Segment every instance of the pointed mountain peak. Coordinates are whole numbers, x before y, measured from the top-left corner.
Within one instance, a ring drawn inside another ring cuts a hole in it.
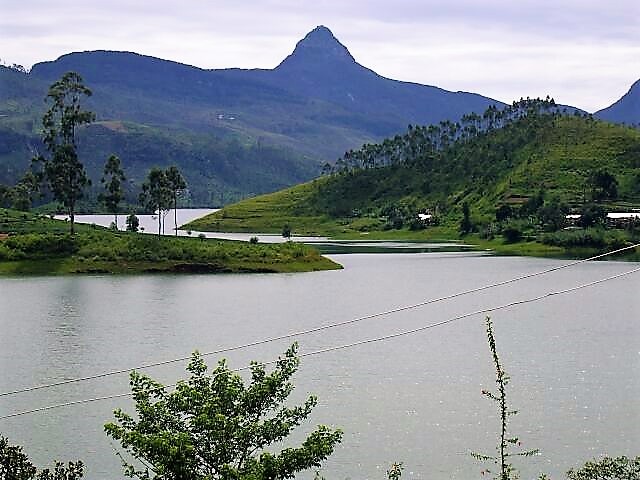
[[[277,68],[285,66],[298,66],[325,65],[340,62],[355,63],[354,59],[349,52],[347,48],[338,41],[329,28],[321,25],[315,28],[311,31],[301,40],[297,44],[292,54],[287,57]]]
[[[326,46],[330,47],[336,44],[340,45],[340,43],[335,37],[329,28],[323,25],[320,25],[315,28],[306,35],[298,44],[299,47],[300,45],[307,46]]]

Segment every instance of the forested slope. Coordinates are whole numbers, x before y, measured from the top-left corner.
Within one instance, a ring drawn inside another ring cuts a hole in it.
[[[498,208],[504,205],[516,209],[536,202],[562,204],[575,209],[588,202],[597,200],[614,209],[640,203],[640,131],[604,122],[583,115],[564,115],[549,101],[524,100],[503,111],[489,109],[482,115],[467,115],[458,122],[447,122],[425,127],[412,127],[404,134],[348,152],[334,166],[326,165],[326,177],[293,188],[240,202],[195,223],[193,229],[279,231],[283,223],[290,223],[296,233],[331,234],[408,227],[420,212],[427,212],[439,218],[441,224],[453,224],[459,221],[464,203],[468,204],[479,223],[492,221]],[[616,180],[615,197],[603,195],[596,177],[606,171]]]

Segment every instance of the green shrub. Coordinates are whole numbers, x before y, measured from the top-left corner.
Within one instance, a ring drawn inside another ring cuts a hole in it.
[[[77,238],[66,234],[62,235],[58,234],[26,234],[9,237],[5,242],[5,247],[15,253],[21,252],[25,258],[58,257],[70,256],[78,251],[79,245]]]
[[[545,244],[567,248],[588,247],[602,249],[614,249],[623,247],[630,239],[629,233],[618,230],[606,230],[602,228],[588,228],[577,230],[567,230],[544,234],[540,239]]]

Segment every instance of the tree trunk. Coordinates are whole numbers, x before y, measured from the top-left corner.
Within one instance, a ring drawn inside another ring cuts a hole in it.
[[[174,224],[175,228],[174,232],[176,237],[178,235],[177,232],[177,196],[174,196]]]
[[[70,234],[73,235],[75,234],[75,217],[74,210],[73,206],[69,208],[70,228]]]

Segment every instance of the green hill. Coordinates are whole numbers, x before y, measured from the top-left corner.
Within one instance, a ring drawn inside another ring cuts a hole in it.
[[[563,116],[551,102],[524,100],[503,113],[490,109],[483,115],[465,116],[459,123],[445,122],[430,127],[410,127],[405,134],[346,153],[327,176],[289,189],[239,202],[189,225],[193,230],[279,232],[286,222],[291,226],[294,234],[384,237],[425,238],[457,236],[464,203],[468,203],[476,232],[497,231],[509,220],[528,221],[531,232],[548,230],[543,209],[561,205],[564,213],[579,212],[585,204],[596,202],[609,211],[626,211],[633,206],[640,206],[640,131],[579,115]],[[615,180],[615,196],[603,191],[595,179],[608,172]],[[420,212],[432,214],[439,226],[423,228],[416,220]],[[500,226],[495,213],[500,207],[505,214]]]

